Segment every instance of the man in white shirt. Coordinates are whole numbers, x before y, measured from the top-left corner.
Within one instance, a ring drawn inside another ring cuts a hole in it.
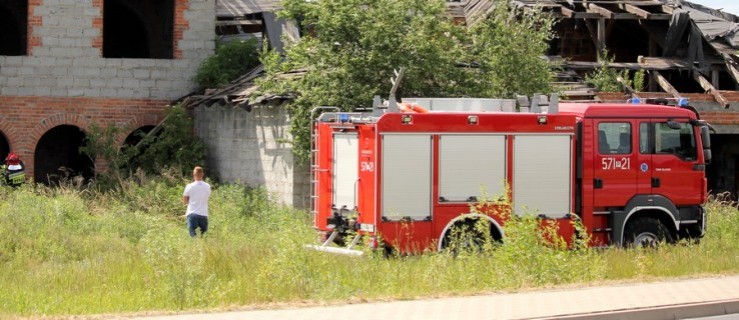
[[[208,228],[208,200],[211,193],[211,188],[209,184],[203,181],[204,173],[203,168],[197,165],[193,170],[193,177],[194,181],[186,186],[183,193],[183,202],[187,205],[186,216],[188,230],[191,237],[196,237],[196,228],[200,228],[201,232],[201,236],[207,232]]]

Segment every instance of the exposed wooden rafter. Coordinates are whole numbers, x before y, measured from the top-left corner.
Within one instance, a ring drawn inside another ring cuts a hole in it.
[[[621,9],[629,13],[634,15],[640,19],[651,20],[667,20],[671,19],[672,15],[671,14],[657,13],[653,13],[646,10],[636,5],[629,3],[621,3],[617,6]]]
[[[643,9],[634,5],[627,3],[621,3],[618,7],[643,19],[649,19],[649,18],[651,14],[650,12]]]
[[[721,54],[724,59],[726,68],[728,72],[737,84],[739,84],[739,70],[736,65],[736,64],[730,54],[722,53]]]
[[[668,80],[661,75],[658,71],[651,71],[651,73],[659,85],[665,92],[669,93],[675,98],[680,98],[682,97],[678,91],[670,84]]]
[[[704,77],[696,70],[694,69],[692,72],[693,79],[697,81],[706,92],[711,94],[717,102],[725,108],[729,108],[730,104],[728,100]]]
[[[591,3],[585,3],[584,5],[586,9],[587,12],[596,13],[605,18],[612,19],[615,17],[615,13],[601,6]]]
[[[581,12],[570,9],[571,8],[561,7],[561,12],[563,16],[567,18],[578,19],[597,19],[603,17],[599,14],[590,12]]]
[[[670,14],[670,15],[675,13],[675,8],[673,6],[665,5],[661,5],[661,10],[665,13]]]
[[[618,82],[623,86],[626,93],[632,98],[639,98],[639,97],[634,89],[620,76],[618,76],[617,79]]]

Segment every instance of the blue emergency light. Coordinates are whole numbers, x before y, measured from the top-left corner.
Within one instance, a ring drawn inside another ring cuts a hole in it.
[[[678,104],[680,107],[684,107],[688,106],[689,102],[689,99],[687,98],[679,98],[678,100]]]
[[[339,121],[342,122],[348,122],[349,120],[350,119],[348,114],[342,113],[340,114],[339,115]]]
[[[641,99],[637,98],[633,98],[629,99],[629,101],[631,104],[639,104],[641,103]]]

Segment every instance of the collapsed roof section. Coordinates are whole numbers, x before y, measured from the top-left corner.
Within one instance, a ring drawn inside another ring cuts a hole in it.
[[[261,40],[266,38],[270,46],[275,49],[282,51],[284,45],[282,37],[283,33],[289,40],[295,40],[299,39],[299,32],[297,27],[292,23],[276,17],[276,12],[282,8],[280,0],[216,0],[216,33],[223,42],[235,39],[244,39],[255,38]]]
[[[683,0],[512,0],[513,5],[520,9],[549,12],[559,19],[554,31],[556,36],[550,44],[549,59],[560,61],[568,77],[572,78],[574,72],[581,76],[601,66],[600,59],[601,53],[606,51],[614,61],[608,65],[613,68],[631,70],[646,70],[649,74],[647,91],[664,91],[672,94],[704,92],[711,93],[722,106],[729,107],[728,103],[719,90],[737,90],[739,82],[738,50],[739,46],[739,17]],[[493,0],[461,0],[450,3],[450,12],[456,20],[470,25],[476,23],[492,10]],[[581,86],[576,89],[567,86],[574,83],[564,79],[565,91],[573,98],[592,98],[594,93],[590,90]]]
[[[649,73],[646,91],[663,91],[677,97],[683,93],[710,93],[720,105],[728,108],[729,102],[721,95],[722,90],[737,90],[739,86],[739,17],[683,0],[512,0],[513,5],[520,9],[549,12],[559,19],[554,31],[555,37],[550,44],[547,59],[559,62],[563,68],[557,73],[559,89],[571,100],[597,99],[594,90],[583,83],[583,76],[601,66],[600,53],[606,50],[613,61],[608,67],[630,71],[645,70]],[[282,49],[282,33],[293,39],[299,39],[299,32],[295,26],[278,19],[274,13],[281,8],[280,0],[217,0],[217,31],[224,37],[241,37],[248,33],[267,38],[274,48]],[[227,86],[193,100],[209,104],[215,102],[243,106],[251,104],[247,98],[253,88],[253,77],[259,75],[260,71],[238,79]],[[484,19],[493,11],[495,0],[449,0],[447,6],[448,12],[458,23],[471,25]],[[624,82],[625,92],[633,96],[639,95]],[[292,97],[265,97],[280,100]],[[231,30],[231,35],[222,35],[226,29]]]

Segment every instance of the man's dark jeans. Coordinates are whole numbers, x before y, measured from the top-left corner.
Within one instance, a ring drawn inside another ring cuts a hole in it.
[[[201,236],[207,232],[208,228],[208,216],[203,216],[196,214],[189,214],[187,217],[187,226],[191,237],[196,237],[196,228],[200,228],[201,232]]]

